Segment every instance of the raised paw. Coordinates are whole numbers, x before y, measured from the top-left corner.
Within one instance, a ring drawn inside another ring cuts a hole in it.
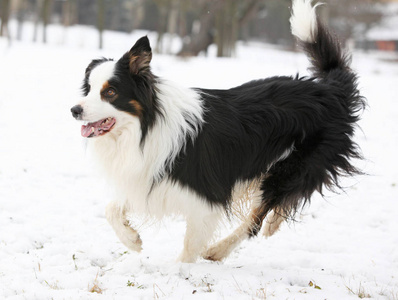
[[[123,231],[119,232],[117,232],[117,234],[120,240],[125,246],[131,250],[138,252],[142,251],[142,241],[137,231],[128,226],[125,226]]]

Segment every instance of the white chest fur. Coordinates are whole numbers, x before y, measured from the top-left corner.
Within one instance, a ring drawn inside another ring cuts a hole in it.
[[[110,132],[103,136],[89,141],[89,148],[93,150],[96,159],[102,168],[107,179],[116,188],[117,198],[120,206],[132,212],[145,213],[158,218],[168,214],[180,213],[186,215],[197,211],[197,205],[202,207],[209,205],[190,189],[181,187],[178,183],[173,182],[167,178],[166,169],[173,164],[174,159],[185,145],[187,138],[195,138],[203,121],[202,103],[199,95],[193,90],[179,87],[169,82],[163,82],[158,84],[157,88],[160,92],[158,97],[160,111],[164,115],[155,121],[155,125],[151,128],[146,137],[143,146],[140,146],[141,138],[141,129],[139,119],[122,112],[118,113],[116,127]]]

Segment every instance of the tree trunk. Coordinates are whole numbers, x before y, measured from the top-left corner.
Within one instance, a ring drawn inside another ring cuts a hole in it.
[[[105,0],[97,0],[97,26],[99,34],[99,49],[103,49],[103,33],[105,25]]]
[[[168,45],[167,43],[166,51],[167,55],[172,53],[172,44],[175,33],[176,35],[178,21],[179,9],[180,0],[171,0],[170,6],[168,10],[168,14],[167,31],[169,34]]]
[[[254,14],[256,11],[261,0],[251,0],[246,6],[245,8],[239,17],[238,22],[238,26],[241,27],[245,25],[253,18]]]
[[[78,1],[80,0],[69,0],[71,3],[70,13],[70,25],[80,24],[79,23],[78,12]]]
[[[121,23],[122,15],[122,1],[118,0],[113,0],[108,4],[111,4],[107,7],[111,10],[110,13],[110,20],[107,22],[109,31],[110,30],[117,31],[121,30],[122,26],[122,21]]]
[[[235,45],[237,38],[238,33],[237,4],[237,0],[226,0],[223,11],[222,13],[216,16],[216,29],[217,27],[216,35],[217,53],[217,57],[231,57],[234,53],[235,49]]]
[[[189,4],[188,1],[180,0],[179,7],[179,14],[180,16],[178,20],[178,30],[177,34],[181,37],[185,37],[187,34],[187,12]]]
[[[216,16],[216,25],[217,31],[216,35],[217,51],[217,57],[232,57],[235,53],[235,48],[239,33],[239,29],[243,27],[253,16],[253,14],[257,7],[259,0],[254,0],[243,2],[236,0],[225,0],[225,4],[224,6],[223,13]]]
[[[215,41],[218,47],[217,50],[217,56],[233,56],[235,49],[235,45],[238,38],[239,29],[247,23],[252,18],[257,7],[261,0],[247,0],[243,1],[235,0],[213,0],[211,1],[205,1],[199,21],[199,31],[191,33],[190,41],[184,44],[178,55],[182,56],[197,55],[202,51],[206,51],[209,45]],[[217,32],[213,32],[215,28]]]
[[[42,13],[43,31],[43,43],[47,43],[47,26],[50,22],[51,14],[52,0],[44,0]]]
[[[144,4],[144,0],[138,0],[133,3],[131,8],[132,12],[132,19],[133,17],[132,24],[132,28],[133,30],[139,28],[140,25],[145,17],[145,11]]]
[[[157,28],[158,37],[157,38],[156,52],[158,53],[162,53],[164,49],[163,48],[163,41],[164,33],[166,32],[167,28],[167,22],[168,12],[170,5],[170,1],[173,1],[171,0],[155,0],[155,2],[158,8],[159,14],[159,20]]]
[[[43,0],[38,0],[36,1],[35,12],[34,30],[33,37],[33,42],[35,42],[37,41],[38,33],[38,29],[40,20],[41,12],[43,4]]]
[[[10,12],[10,0],[2,0],[1,3],[1,16],[0,14],[1,19],[0,32],[0,36],[7,36],[9,39],[10,37],[8,29],[8,23]]]
[[[22,39],[22,35],[23,25],[27,8],[27,4],[26,0],[20,0],[18,4],[17,11],[17,19],[18,23],[17,30],[17,37],[16,35],[17,40],[21,40]]]
[[[202,51],[207,51],[207,49],[214,41],[214,34],[213,30],[215,23],[215,16],[222,11],[224,0],[213,0],[209,2],[206,2],[203,8],[198,22],[199,28],[192,33],[189,43],[185,43],[182,48],[178,54],[180,56],[196,56]]]
[[[77,5],[76,0],[66,0],[63,2],[62,9],[62,22],[64,27],[68,27],[77,23]]]

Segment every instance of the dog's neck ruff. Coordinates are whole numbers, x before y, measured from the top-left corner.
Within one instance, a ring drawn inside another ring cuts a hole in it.
[[[186,144],[189,140],[194,141],[198,134],[203,124],[203,105],[201,97],[195,90],[182,87],[170,81],[162,80],[156,84],[159,105],[162,116],[158,116],[154,126],[151,130],[145,142],[143,153],[148,164],[152,164],[154,169],[154,178],[155,182],[159,182],[164,176],[167,171],[171,169],[178,154],[183,151]]]
[[[132,181],[137,182],[138,177],[141,184],[146,186],[145,190],[149,192],[153,184],[159,183],[166,177],[168,172],[172,167],[177,156],[184,148],[188,141],[194,141],[200,130],[203,123],[203,107],[201,97],[195,90],[181,87],[171,81],[160,80],[156,83],[157,99],[160,112],[157,116],[153,126],[149,131],[143,143],[141,143],[141,130],[139,118],[126,114],[122,119],[118,118],[114,129],[105,135],[89,140],[89,146],[94,148],[94,152],[98,159],[109,179],[116,180],[116,185],[126,188],[131,187]]]

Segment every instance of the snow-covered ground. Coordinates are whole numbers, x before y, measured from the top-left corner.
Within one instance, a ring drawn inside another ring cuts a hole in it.
[[[50,27],[49,45],[14,42],[10,48],[6,40],[0,38],[0,299],[353,299],[357,298],[398,299],[398,164],[396,158],[398,143],[398,64],[382,53],[354,53],[353,68],[359,72],[361,90],[368,99],[369,107],[363,116],[357,139],[367,160],[359,163],[368,175],[345,181],[347,192],[340,195],[328,194],[325,200],[317,195],[294,224],[283,224],[280,232],[267,240],[262,236],[245,242],[222,263],[200,260],[194,264],[174,263],[182,247],[185,224],[180,217],[151,226],[147,223],[140,228],[144,248],[141,254],[129,252],[119,241],[105,219],[104,209],[112,196],[105,183],[95,173],[80,134],[80,124],[71,118],[70,107],[78,102],[84,70],[91,59],[103,56],[117,58],[131,47],[141,33],[126,34],[106,33],[104,51],[96,50],[96,32],[86,28],[72,28],[68,31]],[[228,88],[252,79],[275,75],[293,75],[298,71],[306,75],[307,60],[303,54],[280,51],[263,44],[238,45],[236,59],[218,59],[213,56],[184,59],[154,54],[152,66],[155,74],[192,86]],[[227,224],[220,234],[224,235],[232,229]]]

